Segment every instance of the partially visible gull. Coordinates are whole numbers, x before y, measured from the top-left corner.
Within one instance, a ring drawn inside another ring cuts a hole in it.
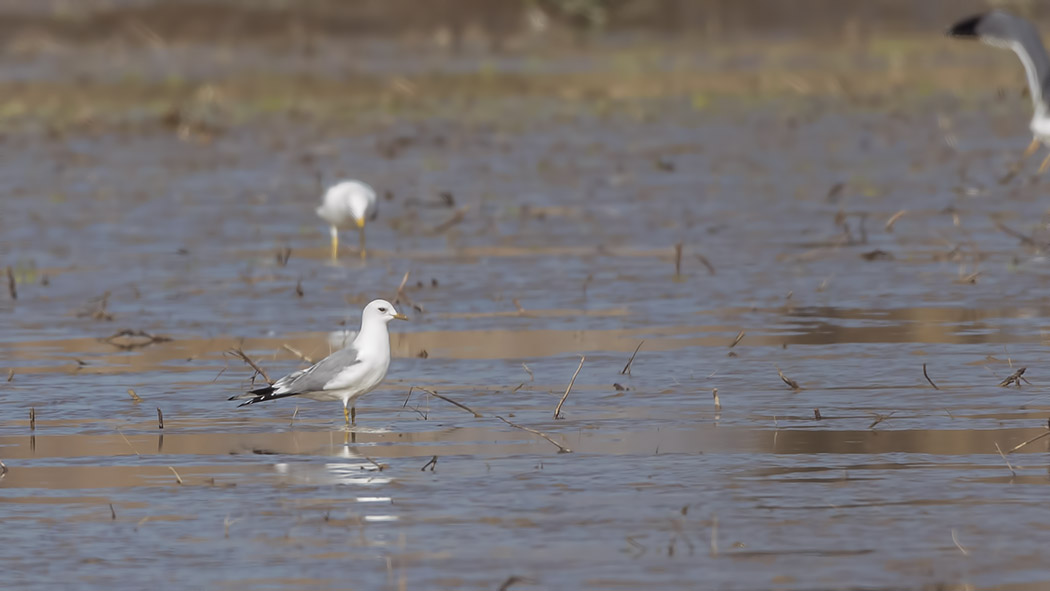
[[[344,408],[344,416],[347,426],[356,423],[355,400],[376,388],[386,376],[390,361],[390,345],[387,324],[394,319],[408,320],[388,302],[380,299],[367,304],[362,313],[361,329],[351,343],[308,368],[290,373],[270,385],[229,398],[247,400],[241,406],[293,396],[299,396],[322,401],[341,401]]]
[[[1003,181],[1007,182],[1016,174],[1025,160],[1035,153],[1040,144],[1050,145],[1050,109],[1046,100],[1050,94],[1050,60],[1035,25],[1026,19],[1001,10],[993,10],[963,19],[952,26],[946,33],[953,37],[975,39],[992,46],[1011,50],[1018,56],[1024,67],[1034,110],[1029,127],[1034,136],[1031,143]],[[1039,167],[1039,175],[1050,166],[1050,154]]]
[[[355,223],[359,231],[360,255],[363,260],[366,256],[365,239],[365,223],[375,219],[377,215],[377,199],[375,191],[367,184],[354,180],[347,180],[338,183],[329,188],[323,197],[323,204],[316,209],[317,215],[330,224],[331,244],[331,255],[333,260],[337,259],[338,249],[338,232],[340,228],[348,226],[351,220]]]

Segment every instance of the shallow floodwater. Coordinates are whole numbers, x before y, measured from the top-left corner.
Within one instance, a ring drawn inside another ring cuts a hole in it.
[[[5,584],[21,589],[82,588],[381,589],[1038,589],[1050,584],[1049,436],[1008,452],[1048,431],[1044,333],[1050,326],[1050,270],[1038,247],[1009,233],[1038,234],[1047,187],[1025,173],[1005,187],[995,181],[1027,143],[1023,102],[987,115],[982,106],[918,99],[905,111],[814,99],[698,108],[685,99],[652,99],[629,109],[590,110],[552,99],[493,99],[488,125],[439,114],[352,131],[283,119],[188,138],[164,129],[7,137],[0,167],[2,253],[16,289],[0,302],[0,457],[6,466],[0,489]],[[274,378],[324,356],[374,297],[393,298],[412,321],[392,325],[395,358],[386,384],[359,403],[357,428],[347,433],[338,404],[289,399],[242,409],[226,399],[250,386],[253,371],[226,352],[239,346]],[[327,230],[312,213],[321,191],[324,184],[346,175],[365,179],[384,194],[364,262],[349,231],[338,263],[328,260]],[[552,416],[582,357],[586,356],[560,414]],[[999,383],[1026,366],[1020,388]],[[430,389],[475,411],[469,412],[418,388]],[[545,433],[555,444],[497,418]]]

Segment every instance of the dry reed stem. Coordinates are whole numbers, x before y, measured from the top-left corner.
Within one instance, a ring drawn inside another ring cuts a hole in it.
[[[712,528],[710,546],[710,551],[709,553],[711,557],[717,557],[719,554],[717,539],[718,531],[718,518],[716,514],[712,518]]]
[[[713,388],[713,397],[714,403],[716,410],[721,410],[722,406],[719,397],[718,392],[718,388]]]
[[[240,348],[229,349],[228,353],[233,355],[239,358],[248,365],[260,375],[261,375],[268,384],[272,384],[273,382],[269,377],[265,371],[261,368]]]
[[[179,485],[183,485],[183,479],[182,481],[181,477],[175,469],[174,467],[170,466],[168,466],[169,470],[175,475],[176,481]]]
[[[522,426],[512,422],[500,416],[495,417],[512,427],[526,431],[539,436],[543,438],[559,449],[559,453],[572,453],[571,449],[560,444],[555,441],[547,435],[537,430]]]
[[[111,520],[116,520],[116,514],[115,509],[112,503],[109,503],[109,507],[111,511]]]
[[[1027,246],[1039,246],[1039,243],[1033,238],[1010,228],[998,220],[993,218],[993,222],[997,229],[1020,240],[1021,244]]]
[[[704,265],[710,275],[716,275],[716,270],[707,258],[699,254],[695,254],[696,258]]]
[[[522,366],[524,370],[529,376],[529,380],[530,382],[534,381],[534,375],[530,368],[524,363],[522,363]]]
[[[909,212],[903,209],[898,211],[889,218],[884,227],[885,231],[889,232],[893,232],[893,227],[896,222],[903,216]]]
[[[675,255],[675,277],[680,279],[681,275],[682,258],[683,244],[680,242],[674,245]]]
[[[998,443],[994,442],[996,448],[999,454],[1006,464],[1011,473],[1013,477],[1016,477],[1016,473],[1013,467],[1002,451]]]
[[[31,407],[29,413],[29,423],[31,431],[35,431],[35,407]]]
[[[440,394],[432,390],[421,387],[415,386],[410,388],[409,397],[413,389],[419,389],[424,392],[450,403],[474,415],[475,418],[481,418],[484,416],[469,407],[450,398]]]
[[[164,426],[163,415],[161,409],[157,406],[158,425],[158,429],[164,430]]]
[[[6,381],[10,383],[13,379],[15,375],[15,371],[12,367],[11,369],[9,369]]]
[[[434,227],[430,232],[434,234],[441,234],[455,225],[463,221],[469,208],[468,206],[464,206],[455,212],[450,218]]]
[[[577,376],[583,366],[585,360],[585,356],[581,356],[581,360],[578,367],[574,373],[565,392],[561,398],[554,412],[554,419],[560,419],[560,411],[570,392]]]
[[[956,547],[961,551],[964,556],[968,556],[970,554],[968,550],[964,547],[962,545],[959,541],[957,537],[956,531],[953,527],[951,530],[951,537]]]
[[[729,346],[730,349],[734,348],[746,335],[746,333],[744,330],[739,331],[734,340]]]
[[[924,362],[923,367],[923,374],[925,378],[936,391],[940,389],[933,381],[929,376],[927,372],[927,366]]]
[[[312,359],[293,347],[287,344],[283,344],[282,347],[283,348],[297,357],[301,360],[312,365],[316,362]]]
[[[1048,420],[1047,431],[1046,432],[1019,444],[1008,451],[1007,454],[1012,453],[1032,443],[1048,436],[1050,436],[1050,420]]]
[[[138,396],[134,389],[128,387],[127,392],[134,402],[137,403],[142,402],[142,398]]]
[[[630,375],[630,368],[634,360],[642,345],[643,345],[645,341],[643,338],[639,343],[634,351],[623,369],[620,373],[622,375]]]
[[[12,300],[17,300],[17,283],[11,266],[6,266],[6,274],[8,282],[8,288],[9,294]]]
[[[123,433],[118,429],[117,432],[133,452],[137,456],[141,457],[141,453],[140,455],[131,443]]]

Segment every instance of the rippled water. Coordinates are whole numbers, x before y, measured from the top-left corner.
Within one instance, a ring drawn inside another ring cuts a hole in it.
[[[643,113],[575,111],[548,99],[506,100],[491,108],[508,116],[485,125],[438,118],[354,132],[291,122],[241,126],[201,143],[166,133],[112,133],[7,138],[0,169],[2,255],[16,281],[17,299],[0,296],[0,456],[8,468],[0,483],[6,585],[49,589],[60,581],[82,589],[178,587],[277,589],[409,588],[1034,589],[1050,584],[1044,507],[1050,471],[1043,371],[1049,272],[1041,253],[995,225],[1027,233],[1039,230],[1046,186],[1025,176],[1004,188],[994,181],[1026,143],[1023,123],[1008,137],[995,133],[980,108],[919,101],[906,114],[818,100],[698,109],[674,98],[642,103]],[[253,371],[225,352],[240,346],[274,377],[303,366],[290,348],[320,359],[373,297],[396,297],[413,321],[394,326],[394,360],[387,383],[360,403],[357,430],[345,432],[338,404],[288,400],[239,409],[225,399],[247,387]],[[385,193],[365,263],[348,246],[337,265],[327,260],[327,230],[314,216],[319,171],[326,182],[347,174],[363,178]],[[586,357],[558,420],[552,415],[582,357]],[[474,410],[480,417],[413,387],[429,388]],[[997,385],[1025,366],[1021,387]],[[123,328],[165,338],[115,336]],[[547,434],[556,445],[496,417]]]

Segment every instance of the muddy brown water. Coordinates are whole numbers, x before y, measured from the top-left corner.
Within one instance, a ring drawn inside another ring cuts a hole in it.
[[[281,117],[234,125],[207,139],[156,127],[65,134],[21,133],[4,139],[0,178],[2,257],[16,279],[17,299],[0,297],[0,441],[0,511],[5,584],[12,588],[449,589],[1038,589],[1050,584],[1047,544],[1048,437],[1001,458],[1000,453],[1047,432],[1046,342],[1050,272],[1042,252],[996,226],[1039,236],[1047,185],[1024,175],[1006,188],[995,180],[1027,142],[1023,101],[962,102],[942,95],[909,99],[902,110],[816,97],[707,105],[672,96],[606,107],[538,97],[493,99],[455,116],[388,116],[362,130]],[[223,353],[239,345],[274,377],[303,366],[285,345],[319,359],[373,297],[393,297],[408,272],[399,304],[412,321],[393,326],[394,361],[385,386],[360,401],[357,430],[346,433],[337,404],[289,400],[239,409],[225,399],[249,386],[252,370]],[[385,194],[364,263],[348,247],[336,265],[327,259],[326,230],[314,216],[320,170],[325,183],[344,174],[365,179]],[[552,414],[582,356],[587,356],[558,420]],[[1020,367],[1028,367],[1021,388],[997,385]],[[171,339],[109,338],[125,328]],[[477,411],[476,416],[414,387],[429,388]],[[496,417],[545,433],[571,454]],[[620,371],[643,340],[628,376]],[[674,244],[684,245],[677,275]]]

